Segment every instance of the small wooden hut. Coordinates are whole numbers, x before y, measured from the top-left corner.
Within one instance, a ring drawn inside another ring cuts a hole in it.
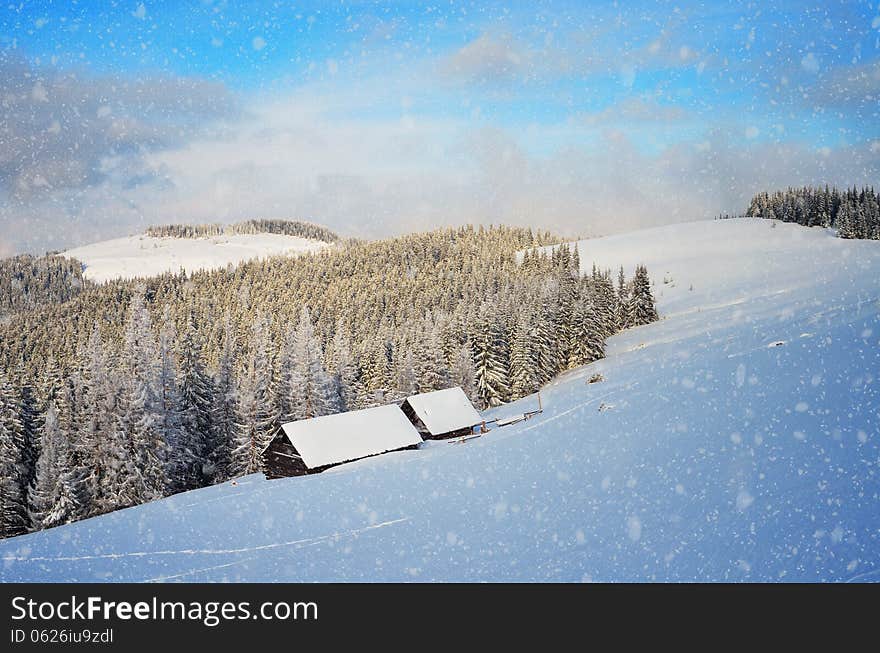
[[[275,478],[319,472],[336,465],[392,451],[415,448],[422,442],[421,436],[396,405],[378,407],[341,413],[297,421],[284,424],[263,452],[263,465],[267,478]]]
[[[441,439],[471,434],[475,427],[482,424],[482,418],[460,387],[456,387],[442,390],[414,395],[404,400],[400,408],[424,439]]]

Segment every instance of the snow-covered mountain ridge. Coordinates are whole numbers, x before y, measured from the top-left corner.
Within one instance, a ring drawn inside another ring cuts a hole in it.
[[[320,475],[267,482],[256,476],[0,543],[0,579],[13,580],[185,580],[189,581],[586,580],[879,580],[880,576],[880,399],[876,375],[880,365],[880,243],[837,239],[825,231],[769,221],[746,219],[676,225],[579,243],[581,265],[648,265],[662,320],[610,338],[605,359],[563,375],[542,390],[544,414],[463,444],[434,442],[419,451],[390,454],[333,469]],[[535,397],[487,412],[490,418],[535,408]],[[606,380],[589,385],[585,381],[599,371]]]
[[[85,265],[84,276],[97,283],[120,278],[125,279],[154,276],[167,272],[206,270],[221,268],[248,260],[278,255],[296,255],[307,252],[313,252],[332,245],[326,242],[289,235],[269,233],[228,234],[199,238],[153,237],[142,234],[90,244],[65,251],[62,255],[80,260]]]

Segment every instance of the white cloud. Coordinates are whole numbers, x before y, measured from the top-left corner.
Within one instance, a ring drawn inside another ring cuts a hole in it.
[[[508,81],[527,73],[535,53],[508,33],[485,33],[443,59],[440,64],[441,73],[451,78],[455,78],[470,82],[487,83]]]
[[[631,124],[635,122],[657,122],[664,123],[675,122],[685,119],[688,114],[684,109],[676,105],[659,103],[652,99],[634,96],[620,101],[598,112],[586,113],[579,114],[579,118],[589,125],[614,124]]]
[[[801,60],[801,64],[802,68],[808,72],[813,73],[817,73],[819,70],[819,62],[814,53],[810,52],[805,55]]]
[[[569,144],[548,155],[531,154],[525,141],[558,141],[558,131],[573,133],[571,125],[534,126],[529,135],[467,121],[423,118],[374,120],[339,117],[338,112],[351,98],[307,89],[284,98],[254,103],[246,119],[223,126],[222,130],[181,147],[149,154],[145,163],[154,176],[169,180],[164,191],[146,187],[125,194],[128,212],[144,223],[178,220],[234,220],[261,215],[287,216],[318,221],[349,235],[373,237],[468,222],[540,226],[568,235],[596,235],[667,223],[710,218],[720,211],[743,210],[753,192],[802,183],[863,183],[877,167],[878,154],[835,149],[819,159],[806,148],[756,142],[747,146],[734,134],[719,132],[696,145],[682,144],[648,155],[623,131],[594,128],[594,145]]]
[[[259,51],[263,49],[267,44],[264,38],[259,36],[253,38],[252,42],[252,46],[255,51]]]
[[[759,138],[759,128],[731,120],[726,129],[707,134],[705,118],[684,111],[666,94],[652,93],[626,98],[604,111],[575,115],[568,121],[504,125],[492,118],[491,82],[514,93],[536,72],[549,76],[610,66],[611,71],[629,70],[633,79],[649,66],[696,63],[696,53],[665,34],[656,44],[632,51],[614,62],[586,58],[576,63],[522,45],[512,35],[494,34],[481,36],[446,58],[418,63],[405,70],[358,76],[358,61],[315,60],[316,82],[278,96],[244,98],[246,112],[210,113],[229,100],[221,88],[184,82],[139,83],[122,92],[119,80],[104,80],[92,90],[80,80],[65,84],[45,75],[41,94],[30,75],[18,94],[34,117],[21,109],[21,153],[32,149],[27,131],[32,123],[41,134],[41,159],[26,167],[0,164],[0,191],[12,199],[0,205],[2,247],[37,251],[128,233],[156,222],[233,220],[264,215],[311,219],[353,236],[376,237],[448,224],[501,223],[537,226],[568,235],[595,235],[672,222],[709,218],[721,211],[740,211],[754,192],[805,183],[861,184],[875,181],[880,162],[877,140],[818,153],[815,145],[773,144]],[[420,111],[439,97],[431,93],[445,81],[443,92],[463,102],[455,120]],[[848,88],[874,88],[877,68],[867,66],[847,71]],[[652,133],[676,129],[675,138],[660,138],[647,147]],[[97,121],[107,96],[112,97],[112,113]],[[80,148],[85,120],[89,147]],[[76,116],[63,114],[62,108],[76,106]],[[375,118],[377,106],[388,110],[384,118]],[[677,137],[679,145],[658,148]],[[261,36],[250,45],[266,47]]]
[[[34,101],[39,102],[48,102],[48,94],[42,82],[43,81],[38,80],[33,86],[31,92],[31,97]]]
[[[77,243],[131,233],[149,224],[173,221],[222,221],[269,215],[315,220],[350,236],[377,237],[449,224],[496,223],[538,226],[569,236],[606,234],[661,224],[711,218],[720,211],[742,211],[754,192],[805,183],[870,184],[880,165],[880,148],[867,143],[851,148],[834,148],[821,157],[809,147],[742,140],[743,127],[706,135],[697,143],[683,143],[652,154],[642,150],[625,124],[609,129],[603,124],[566,123],[513,130],[494,127],[466,118],[447,120],[406,112],[406,118],[357,119],[359,108],[373,106],[389,89],[366,79],[362,85],[326,82],[271,99],[254,97],[241,118],[222,118],[199,137],[146,153],[141,159],[104,157],[101,182],[83,187],[47,190],[44,202],[0,206],[0,222],[9,221],[15,249],[42,250]],[[533,143],[562,143],[551,151],[536,154]],[[651,117],[652,106],[633,106],[625,111]],[[58,220],[65,220],[66,230],[57,229]]]

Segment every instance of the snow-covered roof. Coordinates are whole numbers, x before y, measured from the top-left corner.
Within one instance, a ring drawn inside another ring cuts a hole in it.
[[[345,462],[422,443],[422,438],[396,404],[377,407],[335,414],[282,424],[282,429],[309,469],[327,465]]]
[[[481,423],[482,419],[460,387],[455,387],[442,390],[410,396],[406,400],[431,434],[436,435],[474,426]]]

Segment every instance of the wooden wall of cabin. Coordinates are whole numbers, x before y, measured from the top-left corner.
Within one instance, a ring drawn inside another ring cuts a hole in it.
[[[444,439],[457,437],[461,437],[473,434],[473,427],[467,427],[435,436],[427,436],[431,439]]]
[[[300,458],[290,456],[298,456],[295,448],[280,433],[271,443],[263,453],[263,467],[265,476],[270,479],[303,475],[311,472]]]

